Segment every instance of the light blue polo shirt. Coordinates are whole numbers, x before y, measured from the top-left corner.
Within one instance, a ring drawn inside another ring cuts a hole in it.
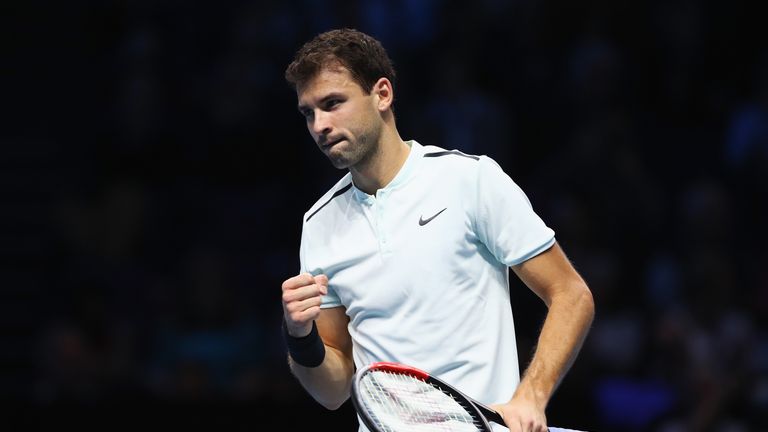
[[[304,215],[300,253],[301,271],[328,275],[329,293],[323,297],[322,308],[344,307],[350,319],[348,329],[352,339],[354,361],[358,368],[376,361],[400,362],[425,370],[454,385],[467,395],[487,404],[509,401],[520,380],[514,326],[509,294],[508,267],[525,261],[550,248],[555,242],[554,233],[535,213],[523,192],[495,161],[485,156],[474,156],[408,141],[412,151],[396,176],[386,187],[371,195],[355,188],[348,173]]]

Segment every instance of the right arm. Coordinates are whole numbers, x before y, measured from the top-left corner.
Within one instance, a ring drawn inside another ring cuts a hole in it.
[[[289,364],[293,373],[312,397],[325,407],[332,410],[339,408],[349,397],[352,377],[354,373],[354,364],[352,354],[352,343],[347,327],[349,321],[344,307],[320,309],[320,298],[327,293],[328,278],[324,275],[312,276],[308,272],[286,280],[283,284],[283,305],[286,328],[290,336],[303,337],[310,333],[313,321],[317,323],[318,332],[325,346],[325,358],[318,367],[306,367],[294,362],[289,355]]]

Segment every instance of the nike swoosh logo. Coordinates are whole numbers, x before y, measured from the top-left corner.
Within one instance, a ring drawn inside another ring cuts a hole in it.
[[[434,215],[426,219],[423,219],[423,216],[420,216],[419,223],[420,226],[424,226],[425,225],[431,221],[448,208],[444,208]]]

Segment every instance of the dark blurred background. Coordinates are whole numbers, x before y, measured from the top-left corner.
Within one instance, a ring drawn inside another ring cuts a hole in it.
[[[283,71],[301,44],[319,32],[338,27],[354,27],[376,36],[387,47],[398,71],[395,112],[403,138],[495,158],[522,187],[594,291],[598,316],[580,357],[552,400],[548,413],[551,424],[595,431],[768,431],[768,250],[768,47],[765,16],[747,2],[639,1],[423,0],[151,1],[34,1],[4,6],[2,169],[2,354],[4,399],[13,402],[15,430],[41,430],[62,425],[107,429],[164,426],[174,430],[266,430],[265,417],[285,414],[288,430],[355,430],[356,420],[350,404],[330,413],[311,400],[288,372],[280,331],[280,283],[297,272],[301,215],[341,176],[315,148],[295,107],[295,92],[284,82]],[[545,309],[539,300],[516,280],[511,287],[522,367],[528,362]]]

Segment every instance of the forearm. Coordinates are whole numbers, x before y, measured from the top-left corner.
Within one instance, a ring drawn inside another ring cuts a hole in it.
[[[354,365],[352,360],[344,355],[338,349],[325,345],[326,353],[322,364],[316,367],[305,367],[296,363],[289,357],[290,368],[301,384],[313,398],[326,408],[334,410],[340,407],[348,398],[350,394],[351,381],[354,371]]]
[[[594,303],[590,290],[582,283],[571,282],[576,285],[560,291],[558,295],[552,297],[547,315],[542,328],[534,356],[524,375],[522,380],[515,393],[515,397],[523,397],[533,400],[540,407],[544,408],[560,382],[574,361],[585,339],[594,316]]]

